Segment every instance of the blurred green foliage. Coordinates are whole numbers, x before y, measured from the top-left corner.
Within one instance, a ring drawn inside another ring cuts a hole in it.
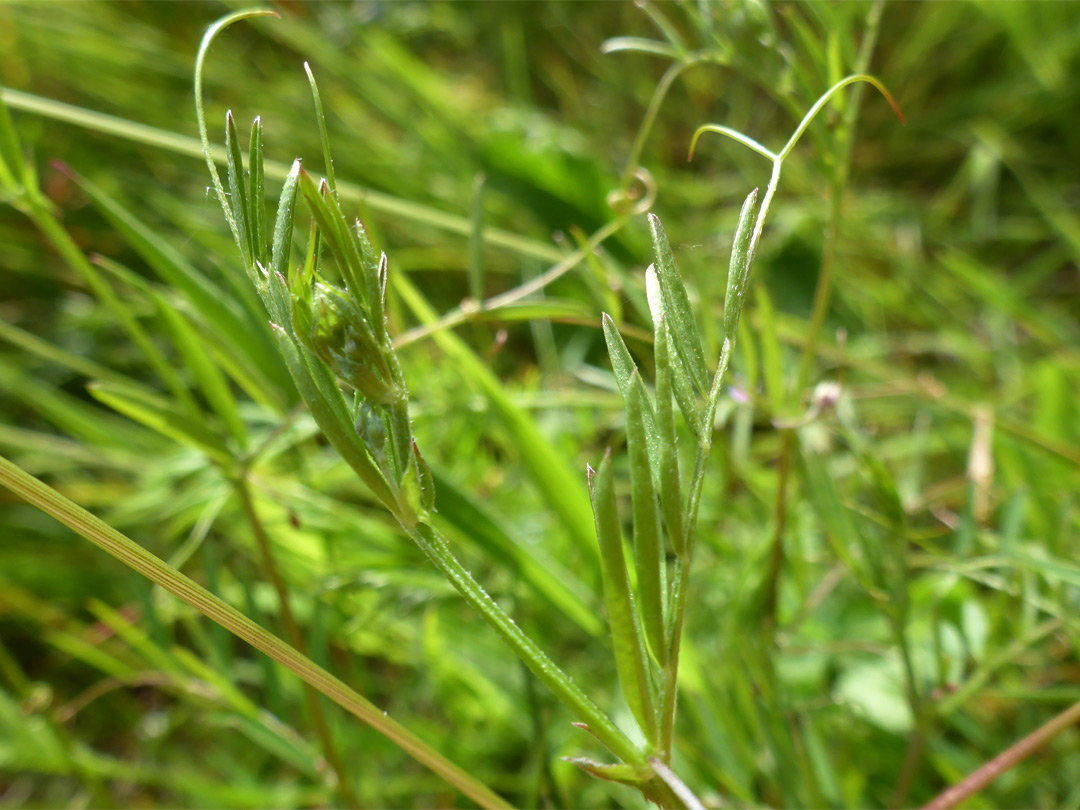
[[[902,129],[880,98],[864,94],[835,232],[832,298],[806,390],[795,385],[830,222],[846,94],[827,109],[789,160],[760,249],[703,501],[676,731],[676,769],[710,806],[883,806],[924,801],[1080,698],[1078,499],[1080,495],[1078,201],[1080,14],[1071,3],[931,2],[886,4],[869,68],[892,90],[909,120]],[[417,296],[391,295],[391,325],[398,335],[458,306],[478,280],[489,297],[533,279],[614,217],[605,200],[620,182],[640,123],[669,57],[600,51],[616,35],[664,40],[660,14],[688,50],[711,54],[675,79],[637,161],[655,178],[656,204],[694,298],[710,364],[720,348],[726,263],[742,198],[769,177],[762,158],[728,141],[704,140],[688,165],[689,136],[705,121],[726,124],[778,149],[814,99],[857,64],[869,3],[464,3],[279,3],[284,20],[258,19],[229,30],[205,75],[210,120],[263,118],[267,159],[321,166],[304,60],[318,76],[339,178],[428,208],[401,210],[347,201]],[[322,440],[290,390],[266,402],[238,383],[227,361],[258,350],[229,343],[138,245],[53,160],[74,168],[146,224],[149,233],[239,303],[241,271],[200,159],[23,111],[11,112],[47,196],[80,250],[109,258],[99,272],[177,372],[198,413],[216,413],[162,309],[174,308],[211,341],[252,447],[269,440],[250,479],[312,657],[519,806],[640,806],[636,793],[591,778],[560,759],[598,748],[460,600]],[[337,803],[299,682],[29,507],[0,494],[0,801],[10,806],[320,806]],[[477,578],[591,695],[625,722],[603,624],[595,549],[582,542],[573,511],[586,498],[584,466],[624,440],[620,401],[604,352],[600,310],[614,314],[639,362],[648,357],[643,271],[651,255],[646,217],[637,215],[536,300],[536,321],[494,316],[411,342],[399,350],[413,400],[414,432],[438,480],[440,522]],[[2,206],[0,222],[0,450],[278,633],[281,607],[231,483],[197,443],[150,430],[87,392],[89,380],[136,381],[164,396],[171,390],[119,322],[21,212]],[[191,70],[201,32],[232,3],[0,4],[0,82],[5,87],[194,137]],[[445,806],[464,801],[383,738],[327,706],[331,730],[363,806]],[[1080,806],[1076,730],[1000,779],[970,807]],[[481,227],[520,234],[528,244],[469,250],[477,174],[485,175]],[[840,398],[798,429],[791,450],[777,427],[801,416],[818,382],[840,383]],[[783,511],[776,504],[784,454],[791,455]],[[457,214],[466,227],[448,231],[433,211]],[[616,488],[625,496],[630,480],[617,455]],[[205,430],[227,438],[227,425],[208,415]]]

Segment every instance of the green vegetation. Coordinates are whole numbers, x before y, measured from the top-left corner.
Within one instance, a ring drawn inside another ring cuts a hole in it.
[[[1080,806],[1080,624],[1078,344],[1075,126],[1080,38],[1070,5],[993,3],[285,4],[261,15],[217,4],[0,4],[0,797],[10,806],[268,806],[701,807]]]

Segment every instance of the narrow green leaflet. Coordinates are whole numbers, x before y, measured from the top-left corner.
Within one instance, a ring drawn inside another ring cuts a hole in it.
[[[632,376],[637,368],[613,320],[606,312],[602,314],[602,326],[616,382],[625,402],[628,402]],[[656,418],[647,395],[641,404],[643,421],[645,426],[645,436],[647,451],[652,469],[659,475],[659,448],[657,440]],[[642,384],[639,377],[638,384]]]
[[[700,399],[685,365],[672,348],[674,340],[669,325],[666,329],[668,337],[668,365],[674,396],[690,430],[697,436],[702,436],[703,424]],[[655,332],[661,320],[667,323],[668,317],[655,265],[651,265],[646,271],[646,285],[647,297]]]
[[[251,229],[254,261],[261,265],[265,266],[267,259],[266,255],[268,240],[266,225],[265,186],[263,156],[262,153],[262,129],[261,117],[256,117],[253,121],[249,143],[249,201],[251,213]]]
[[[753,228],[754,213],[758,192],[755,187],[746,198],[741,209],[731,254],[725,299],[724,320],[725,336],[730,340],[735,340],[739,320],[743,308],[745,291],[750,267],[750,247]]]
[[[245,180],[242,156],[234,118],[230,109],[226,115],[226,130],[227,176],[229,192],[229,204],[239,228],[240,241],[238,245],[242,255],[245,267],[250,267],[254,256],[252,238],[252,220],[247,187]]]
[[[656,271],[677,353],[684,363],[697,390],[705,394],[709,388],[709,378],[700,341],[697,325],[682,278],[677,268],[668,239],[658,217],[652,213],[648,215],[656,259]]]
[[[611,633],[616,666],[626,701],[647,738],[653,743],[657,738],[657,719],[647,667],[647,658],[635,614],[628,578],[614,487],[609,450],[596,471],[589,468],[588,473],[597,537],[600,547],[603,588]]]
[[[670,339],[665,319],[662,314],[656,325],[655,338],[656,387],[655,394],[659,449],[659,473],[661,504],[668,535],[675,551],[680,556],[685,556],[684,514],[672,399],[672,359],[670,355]]]
[[[642,414],[649,400],[636,368],[631,375],[626,403],[627,423],[627,440],[631,482],[633,526],[633,540],[639,602],[645,637],[654,656],[661,667],[667,663],[668,647],[665,638],[664,586],[663,581],[664,552],[661,537],[660,517],[646,447],[646,428]]]

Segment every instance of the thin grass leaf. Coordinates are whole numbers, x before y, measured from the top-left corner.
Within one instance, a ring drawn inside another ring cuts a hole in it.
[[[670,339],[665,318],[661,315],[655,329],[656,401],[657,432],[659,447],[659,475],[661,504],[668,536],[677,555],[685,556],[685,544],[684,507],[682,501],[677,442],[674,422]]]
[[[681,276],[677,268],[668,239],[659,218],[652,213],[648,216],[656,259],[656,271],[664,303],[664,308],[673,336],[677,354],[682,359],[697,390],[704,394],[709,388],[709,378],[700,341],[698,329]]]
[[[177,310],[161,295],[155,292],[153,299],[159,314],[172,335],[174,344],[180,353],[196,384],[229,433],[242,450],[247,446],[247,432],[238,410],[237,402],[223,374],[211,360],[201,334],[188,321],[186,317]]]
[[[470,295],[474,301],[483,301],[484,287],[483,244],[485,175],[481,173],[476,176],[473,185],[473,195],[471,209],[472,230],[470,234],[469,249],[469,283]]]
[[[392,741],[419,762],[485,808],[510,808],[508,804],[479,781],[456,766],[355,691],[281,640],[260,627],[226,603],[119,532],[4,458],[0,456],[0,483],[25,500],[61,522],[86,539],[278,662],[342,707]]]
[[[756,187],[746,198],[741,209],[732,249],[725,297],[724,320],[725,336],[730,340],[735,341],[739,321],[743,308],[745,291],[751,262],[750,247],[753,228],[754,213],[758,192]]]
[[[616,382],[625,402],[628,403],[631,387],[632,376],[637,368],[614,322],[607,313],[602,313],[602,326]],[[642,416],[645,427],[645,439],[650,464],[655,474],[659,475],[659,450],[655,415],[647,395],[641,404]],[[637,384],[642,384],[640,377]]]
[[[597,470],[588,469],[589,484],[597,538],[599,542],[604,593],[612,639],[616,667],[624,696],[640,727],[650,741],[656,741],[657,729],[656,714],[647,667],[647,655],[638,624],[631,595],[615,494],[610,449],[605,455]]]
[[[648,457],[644,411],[648,403],[648,397],[638,372],[636,368],[631,374],[626,401],[628,454],[631,477],[633,540],[637,578],[638,606],[641,612],[644,634],[653,655],[662,668],[667,663],[668,647],[665,637],[665,611],[664,558],[659,511]]]
[[[90,393],[97,399],[138,422],[172,439],[202,452],[226,469],[231,469],[235,460],[216,433],[167,400],[134,387],[110,382],[96,382],[87,387]]]
[[[303,67],[308,78],[314,103],[317,121],[319,128],[325,170],[328,188],[336,203],[340,202],[338,194],[332,156],[321,97],[315,78],[308,62],[305,61]]]
[[[765,284],[759,284],[756,289],[757,307],[761,348],[762,375],[765,391],[773,414],[783,414],[787,396],[782,361],[782,349],[778,332],[776,312]]]
[[[665,326],[668,337],[668,364],[674,396],[690,430],[696,436],[702,436],[703,420],[699,398],[685,366],[677,356],[673,348],[674,339],[669,326]],[[667,325],[668,319],[659,280],[654,265],[650,265],[646,272],[646,288],[648,302],[654,325],[654,331],[658,329],[658,324],[662,321]]]
[[[87,194],[98,208],[138,254],[143,258],[164,282],[180,291],[205,323],[211,324],[232,352],[253,367],[247,377],[261,376],[261,399],[282,403],[282,407],[295,402],[295,395],[289,383],[288,374],[265,327],[265,320],[258,299],[252,290],[249,298],[240,305],[192,265],[177,251],[98,186],[72,170],[66,169],[67,173]]]

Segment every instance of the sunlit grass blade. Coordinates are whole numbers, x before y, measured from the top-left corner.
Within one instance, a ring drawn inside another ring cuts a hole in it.
[[[725,336],[734,342],[743,307],[745,292],[751,261],[750,248],[758,189],[754,188],[746,198],[741,209],[731,253],[724,309],[724,326]]]
[[[140,389],[116,383],[98,382],[88,387],[94,397],[118,411],[166,436],[205,453],[211,459],[227,469],[232,467],[234,459],[218,435],[169,401]]]
[[[677,268],[667,236],[657,215],[649,214],[649,220],[656,260],[656,271],[677,354],[682,359],[696,388],[703,393],[709,390],[709,378],[702,349],[697,325],[682,278]]]
[[[644,634],[650,649],[661,667],[667,663],[668,647],[665,637],[665,615],[664,554],[658,505],[648,458],[646,439],[646,426],[643,416],[648,396],[636,368],[631,374],[626,401],[627,427],[627,447],[631,478],[634,553],[637,576],[638,606],[641,612]]]
[[[138,572],[284,666],[307,683],[388,738],[415,759],[485,808],[509,808],[508,804],[469,774],[463,771],[395,721],[358,693],[196,583],[96,517],[24,471],[5,458],[0,457],[0,483],[114,557]]]
[[[667,534],[677,555],[683,556],[685,552],[684,506],[682,500],[677,441],[674,422],[670,338],[665,319],[662,314],[655,327],[655,354],[656,376],[655,399],[658,442],[659,446],[659,476],[661,505],[667,529]]]
[[[98,208],[163,281],[180,291],[199,315],[238,353],[245,356],[273,386],[264,392],[264,397],[293,399],[286,371],[265,328],[265,319],[257,316],[259,303],[253,292],[249,301],[239,304],[183,257],[180,253],[101,188],[78,173],[67,169],[70,176],[90,197]]]
[[[650,741],[656,741],[657,729],[656,714],[648,671],[647,655],[635,613],[627,572],[626,562],[615,494],[610,452],[608,450],[596,471],[588,470],[590,491],[592,500],[597,538],[600,549],[604,592],[616,666],[624,696],[640,727]]]

